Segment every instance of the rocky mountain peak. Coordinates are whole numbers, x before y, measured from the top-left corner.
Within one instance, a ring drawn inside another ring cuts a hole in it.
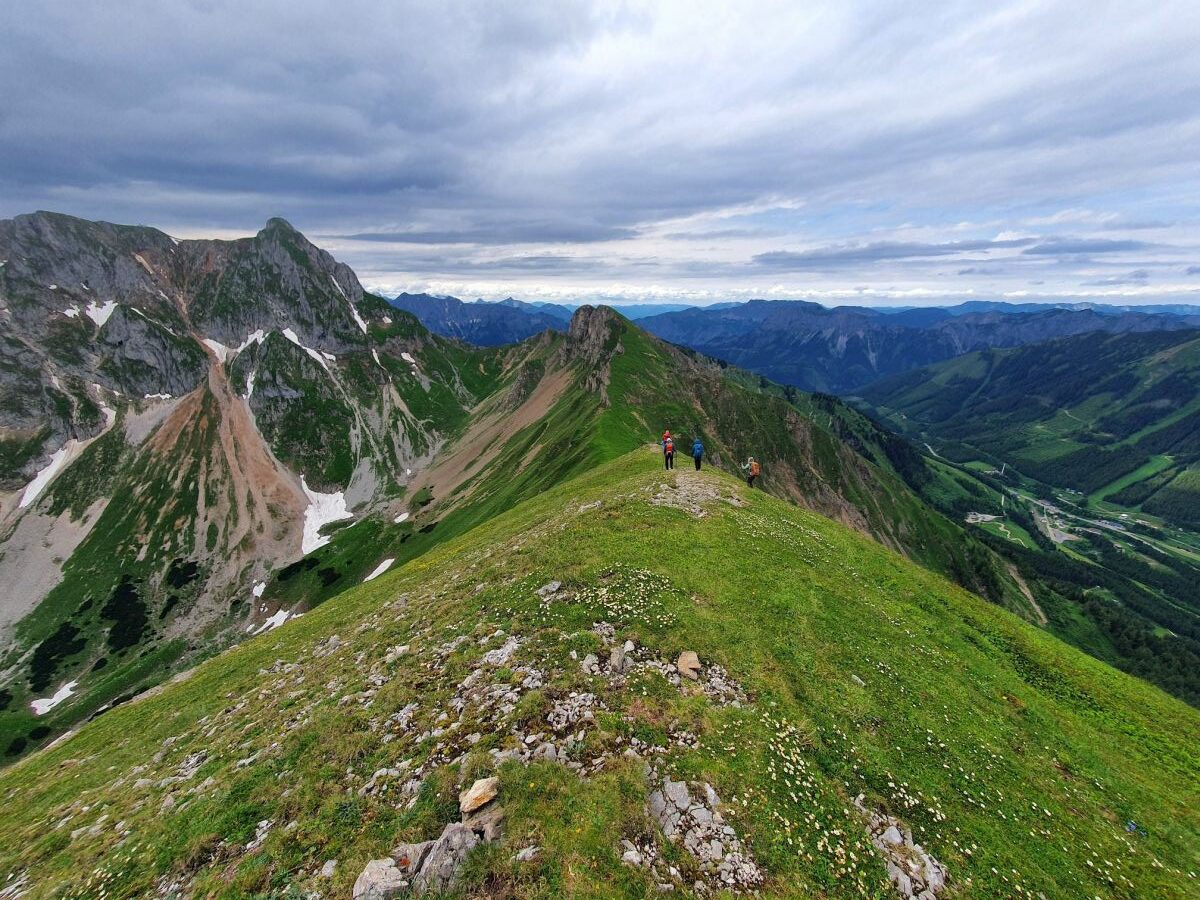
[[[284,218],[280,217],[272,217],[267,220],[264,226],[258,233],[258,238],[269,237],[297,237],[304,238],[303,234]]]
[[[578,308],[571,317],[568,334],[571,341],[584,347],[601,347],[617,339],[626,321],[622,316],[610,307],[585,305]]]

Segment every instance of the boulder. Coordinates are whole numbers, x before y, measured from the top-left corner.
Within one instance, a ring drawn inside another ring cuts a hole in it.
[[[694,681],[698,681],[700,676],[700,662],[696,653],[692,651],[683,651],[677,660],[676,667],[681,675]]]
[[[477,780],[465,791],[460,794],[459,799],[460,811],[464,814],[470,813],[488,803],[496,797],[499,789],[499,777],[493,777]]]
[[[462,824],[481,836],[484,841],[493,841],[501,836],[506,813],[503,807],[497,803],[491,803],[471,813],[463,815]]]
[[[401,896],[408,886],[408,880],[393,860],[389,859],[370,860],[355,882],[352,895],[355,900],[390,900]]]
[[[455,823],[447,826],[437,841],[433,844],[425,861],[413,881],[413,886],[418,892],[431,891],[445,891],[454,884],[459,869],[469,852],[479,844],[479,840],[471,829],[464,825]]]
[[[401,844],[394,848],[391,853],[392,859],[403,875],[411,879],[421,868],[435,842],[430,840],[424,842]]]
[[[623,673],[627,667],[627,663],[626,652],[623,647],[617,646],[610,651],[609,662],[609,669],[612,673],[617,674]]]

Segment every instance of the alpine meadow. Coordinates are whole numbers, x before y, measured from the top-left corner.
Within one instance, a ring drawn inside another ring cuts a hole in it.
[[[1101,7],[1064,0],[903,8],[876,0],[810,4],[568,0],[558,4],[182,0],[12,2],[0,34],[0,572],[0,900],[290,900],[726,898],[1129,900],[1200,897],[1200,168],[1200,7],[1187,2]]]

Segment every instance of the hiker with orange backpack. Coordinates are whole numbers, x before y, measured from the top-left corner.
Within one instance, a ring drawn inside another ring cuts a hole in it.
[[[662,438],[660,442],[663,448],[664,462],[665,469],[669,470],[673,469],[674,453],[674,442],[669,430],[665,430]]]
[[[741,469],[747,473],[747,483],[752,489],[755,480],[761,473],[761,467],[757,460],[751,455],[745,463],[741,465]]]

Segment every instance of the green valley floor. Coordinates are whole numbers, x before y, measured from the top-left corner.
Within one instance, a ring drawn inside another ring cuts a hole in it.
[[[757,891],[768,897],[890,897],[913,860],[936,864],[938,897],[1195,897],[1200,888],[1200,713],[1158,690],[1092,659],[856,533],[712,470],[663,473],[657,454],[642,449],[569,481],[141,697],[104,714],[69,738],[0,772],[0,897],[348,897],[362,869],[404,843],[435,838],[459,818],[459,793],[483,777],[497,776],[504,831],[468,854],[451,893],[484,897],[651,897],[664,885],[685,896]]]

